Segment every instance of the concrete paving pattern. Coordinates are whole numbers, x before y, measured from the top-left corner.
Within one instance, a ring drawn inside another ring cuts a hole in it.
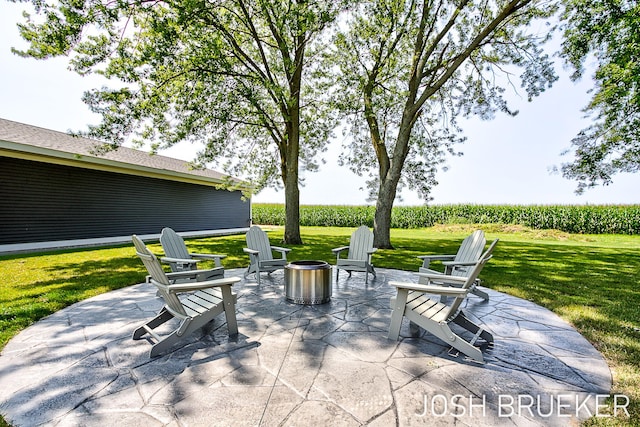
[[[567,426],[599,413],[611,388],[611,372],[601,355],[575,329],[554,314],[530,302],[490,290],[488,303],[471,295],[464,309],[468,316],[494,333],[495,344],[484,350],[484,365],[452,352],[446,344],[427,333],[411,338],[406,319],[398,342],[387,339],[391,311],[388,300],[396,293],[388,280],[417,281],[411,272],[378,269],[378,277],[365,286],[363,273],[342,274],[333,286],[331,302],[319,305],[299,305],[285,301],[282,271],[263,276],[260,288],[252,276],[236,285],[239,335],[229,339],[222,314],[202,334],[195,333],[165,355],[149,359],[150,343],[131,339],[132,331],[161,308],[162,302],[151,285],[141,284],[100,295],[66,308],[32,325],[9,342],[0,356],[0,411],[13,426],[107,426],[304,426],[313,425],[356,426],[464,425],[473,426]],[[227,270],[226,276],[242,276],[242,270]]]

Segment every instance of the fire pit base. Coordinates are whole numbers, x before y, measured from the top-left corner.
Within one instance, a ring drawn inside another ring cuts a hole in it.
[[[284,270],[285,292],[285,296],[288,301],[299,304],[306,304],[310,305],[326,303],[330,301],[331,293],[331,266],[327,263],[323,261],[293,261],[286,265]]]

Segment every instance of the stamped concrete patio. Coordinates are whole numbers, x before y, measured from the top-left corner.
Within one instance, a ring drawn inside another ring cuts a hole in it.
[[[396,292],[387,280],[415,281],[415,275],[403,271],[379,269],[377,278],[365,286],[363,274],[341,275],[330,303],[312,306],[295,305],[284,300],[282,271],[264,277],[259,288],[252,277],[233,287],[238,296],[237,312],[240,334],[229,340],[222,314],[204,335],[193,334],[184,345],[163,356],[149,360],[150,343],[130,339],[133,329],[152,316],[163,305],[151,285],[141,284],[104,294],[68,307],[24,330],[6,345],[0,357],[0,411],[13,426],[53,425],[58,426],[277,426],[328,425],[337,426],[482,425],[528,426],[569,425],[596,413],[597,396],[610,393],[612,374],[600,354],[573,328],[551,312],[529,302],[489,290],[490,302],[471,296],[464,311],[495,334],[495,346],[485,350],[485,365],[449,353],[449,346],[429,335],[411,339],[406,320],[402,332],[403,338],[396,342],[386,339],[390,318],[389,298]],[[242,270],[228,270],[227,275],[242,275]]]

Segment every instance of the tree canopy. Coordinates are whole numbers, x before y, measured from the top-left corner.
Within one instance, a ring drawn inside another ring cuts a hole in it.
[[[595,60],[597,66],[594,77],[595,85],[591,100],[584,110],[592,120],[592,124],[580,132],[572,141],[572,149],[566,151],[575,155],[573,160],[561,166],[562,175],[578,182],[577,192],[581,193],[587,188],[602,184],[611,184],[614,174],[621,172],[638,172],[640,168],[640,6],[637,1],[623,0],[566,0],[562,17],[564,25],[563,58],[574,68],[573,79],[584,77],[586,62]]]
[[[109,142],[112,148],[132,139],[142,142],[152,141],[154,151],[181,142],[198,144],[204,148],[198,154],[197,163],[201,165],[214,160],[228,173],[251,180],[257,190],[269,185],[284,185],[287,208],[285,239],[288,243],[300,243],[299,222],[299,168],[317,169],[315,155],[324,149],[334,125],[325,98],[303,79],[311,77],[319,45],[315,41],[326,25],[334,19],[342,6],[340,1],[274,0],[172,0],[160,2],[140,0],[118,2],[102,1],[64,0],[51,4],[32,0],[40,20],[27,16],[27,22],[19,26],[23,37],[30,42],[30,48],[18,54],[42,59],[56,55],[69,55],[72,68],[80,74],[99,73],[114,81],[114,87],[95,89],[85,94],[84,100],[93,111],[102,115],[102,123],[89,128],[88,135]]]
[[[506,89],[519,81],[530,99],[541,93],[557,79],[550,57],[541,50],[553,29],[544,22],[558,10],[553,2],[526,0],[491,0],[478,3],[467,0],[458,1],[378,0],[354,9],[342,31],[335,38],[336,48],[332,59],[335,64],[338,106],[348,121],[353,139],[342,159],[357,173],[369,173],[372,195],[376,197],[375,242],[376,247],[391,247],[389,233],[391,210],[398,188],[405,186],[416,190],[427,200],[431,188],[436,184],[435,173],[445,154],[453,151],[454,144],[463,140],[457,117],[475,115],[488,120],[498,111],[513,115],[503,95]],[[532,30],[534,22],[543,30]],[[480,170],[465,173],[480,175]]]

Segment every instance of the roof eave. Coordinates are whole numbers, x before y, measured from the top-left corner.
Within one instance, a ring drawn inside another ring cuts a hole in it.
[[[188,173],[133,164],[96,156],[78,154],[31,145],[2,140],[0,140],[0,156],[22,159],[89,169],[120,173],[181,182],[219,187],[226,184],[224,180],[211,177],[190,174]],[[240,190],[250,190],[249,184],[239,180],[234,180]]]

